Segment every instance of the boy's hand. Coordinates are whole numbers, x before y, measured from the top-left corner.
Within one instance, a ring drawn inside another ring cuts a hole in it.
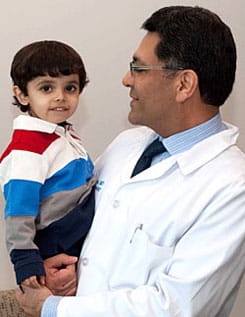
[[[77,286],[77,279],[75,263],[77,262],[78,258],[73,256],[69,256],[65,254],[60,254],[49,258],[44,261],[45,271],[46,271],[45,284],[53,293],[54,295],[63,296],[70,296],[75,295]]]
[[[40,286],[45,284],[45,277],[43,276],[37,278],[36,276],[32,276],[26,279],[21,283],[21,287],[26,286],[33,288],[38,288],[42,287]]]

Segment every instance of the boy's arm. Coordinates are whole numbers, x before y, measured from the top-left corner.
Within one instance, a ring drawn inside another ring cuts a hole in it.
[[[32,238],[35,234],[35,217],[29,216],[22,216],[16,217],[10,216],[12,217],[7,217],[6,222],[7,227],[6,234],[12,262],[13,262],[16,274],[17,283],[19,284],[30,277],[35,276],[45,276],[45,270],[47,274],[45,278],[45,285],[53,291],[55,295],[61,295],[63,296],[74,295],[76,291],[77,285],[76,267],[77,257],[69,256],[65,254],[61,254],[47,259],[43,262],[38,249],[32,240]],[[41,279],[41,284],[44,284],[42,277]]]
[[[17,283],[20,284],[26,279],[32,276],[45,276],[45,271],[42,258],[37,247],[33,241],[36,232],[35,227],[35,216],[8,216],[6,219],[6,232],[7,248],[10,254],[11,260],[14,265],[16,276]]]

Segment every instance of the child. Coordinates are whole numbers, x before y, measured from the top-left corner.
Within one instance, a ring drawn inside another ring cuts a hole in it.
[[[39,41],[23,47],[14,57],[11,68],[11,75],[13,82],[14,104],[29,115],[21,115],[14,120],[12,140],[0,159],[0,181],[6,202],[5,210],[7,247],[14,267],[18,284],[25,283],[34,287],[38,287],[45,282],[43,260],[59,253],[66,253],[70,255],[79,256],[82,243],[90,227],[94,213],[94,189],[93,165],[89,156],[83,147],[78,137],[74,134],[71,124],[66,121],[76,110],[79,100],[79,96],[87,82],[86,72],[81,58],[74,49],[63,43],[55,41]]]

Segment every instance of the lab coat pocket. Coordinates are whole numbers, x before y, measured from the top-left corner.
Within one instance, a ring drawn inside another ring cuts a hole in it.
[[[164,270],[173,253],[173,247],[159,245],[153,242],[148,233],[146,233],[140,226],[135,229],[130,240],[124,243],[119,253],[118,259],[115,265],[115,269],[112,273],[110,286],[113,288],[130,287],[130,288],[145,284],[152,285],[155,283],[156,277],[159,272]]]

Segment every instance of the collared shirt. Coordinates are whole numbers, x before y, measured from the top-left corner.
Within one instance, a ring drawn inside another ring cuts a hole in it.
[[[167,150],[163,153],[153,158],[152,165],[157,163],[168,157],[185,151],[189,149],[198,143],[207,138],[226,129],[221,119],[220,113],[219,113],[209,120],[199,125],[192,128],[176,134],[165,138],[159,136],[159,138]]]
[[[77,243],[79,239],[86,235],[92,221],[94,210],[94,200],[89,205],[91,213],[87,212],[86,216],[70,213],[78,203],[81,204],[85,198],[88,207],[87,198],[95,181],[93,174],[93,163],[78,137],[72,129],[71,124],[65,127],[30,116],[21,115],[14,119],[12,140],[0,158],[0,183],[6,202],[5,211],[7,247],[15,270],[18,285],[29,276],[44,275],[44,268],[41,259],[49,257],[63,251],[69,254],[70,249],[73,255],[79,255],[81,248]],[[76,225],[80,221],[87,225],[84,230]],[[73,247],[76,243],[76,254]],[[67,229],[74,234],[68,234]]]

